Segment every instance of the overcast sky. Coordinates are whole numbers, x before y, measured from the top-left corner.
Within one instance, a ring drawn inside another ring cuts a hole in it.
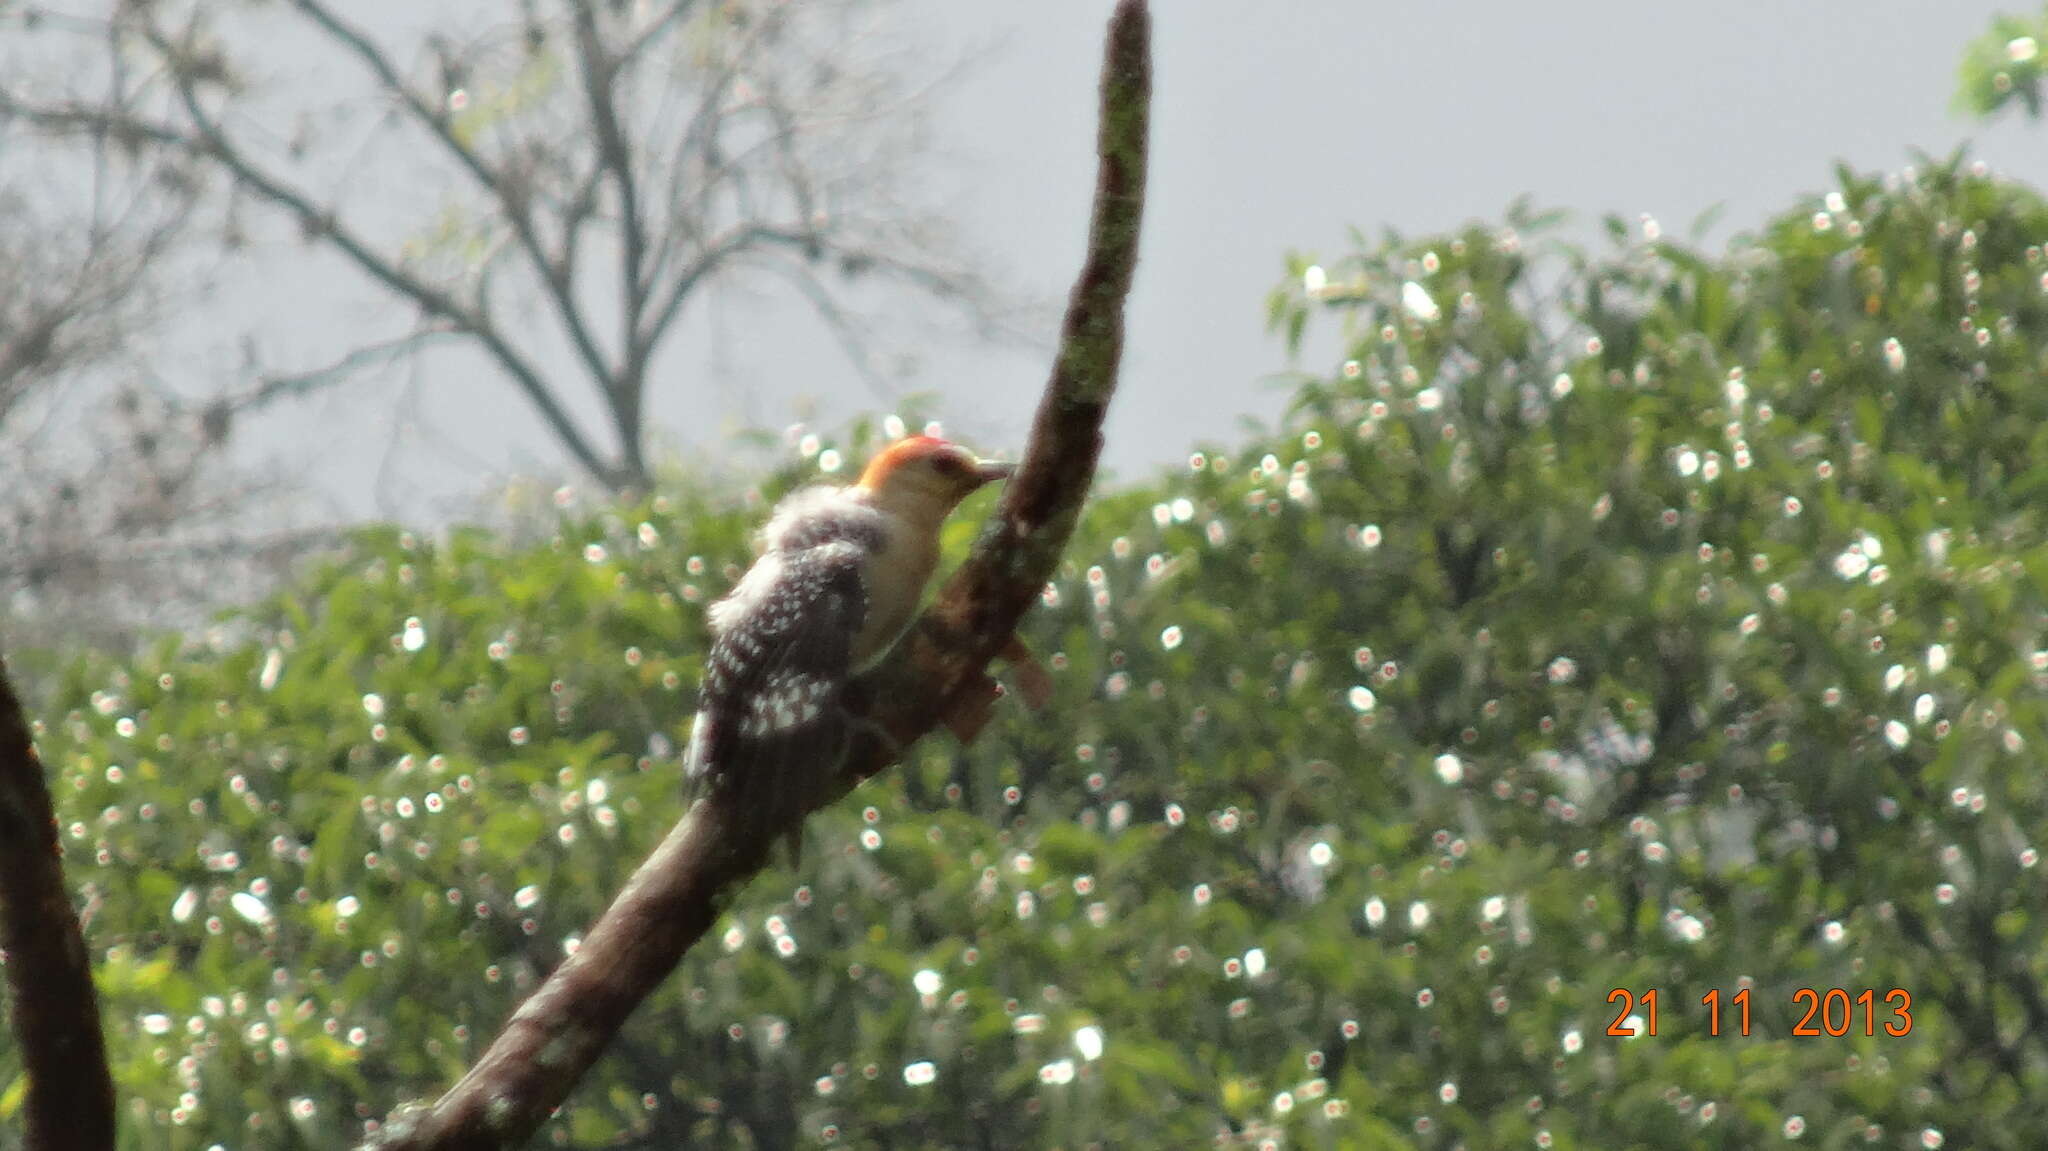
[[[1971,140],[1973,155],[2029,183],[2048,184],[2048,128],[1968,123],[1949,110],[1960,51],[1999,7],[1988,0],[1726,0],[1712,4],[1644,4],[1637,0],[1465,0],[1454,3],[1157,2],[1154,155],[1122,391],[1110,420],[1108,462],[1127,477],[1181,456],[1195,439],[1231,437],[1241,415],[1273,416],[1283,396],[1258,380],[1286,363],[1263,325],[1263,300],[1290,249],[1337,256],[1349,226],[1416,234],[1496,217],[1520,193],[1574,213],[1588,229],[1603,213],[1655,214],[1674,235],[1711,206],[1725,206],[1716,241],[1828,187],[1838,158],[1864,169],[1892,169]],[[945,98],[936,180],[976,245],[1026,294],[1060,299],[1082,252],[1093,169],[1094,93],[1107,0],[1053,0],[1028,6],[905,0],[929,40],[974,62]],[[345,514],[436,518],[437,500],[473,487],[479,475],[560,459],[509,389],[451,366],[425,385],[301,404],[266,421],[259,452],[282,453]],[[698,341],[704,373],[672,384],[656,404],[666,435],[678,443],[713,443],[740,422],[781,428],[811,399],[822,423],[877,404],[799,307],[721,305],[694,317],[683,338]],[[1046,352],[936,344],[915,386],[937,391],[956,428],[983,447],[1017,449],[1046,368]],[[392,440],[394,411],[416,430]],[[404,6],[393,30],[431,6]],[[351,314],[322,309],[318,324]]]

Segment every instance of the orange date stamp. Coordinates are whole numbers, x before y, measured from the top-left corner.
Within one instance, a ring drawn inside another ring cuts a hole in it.
[[[1842,988],[1819,989],[1804,986],[1791,993],[1790,1013],[1804,1012],[1789,1030],[1792,1037],[1845,1037],[1851,1035],[1904,1037],[1912,1031],[1913,996],[1904,989],[1850,991]],[[1653,988],[1638,993],[1617,987],[1608,993],[1607,1003],[1620,1005],[1618,1012],[1604,1034],[1620,1038],[1657,1035],[1661,991]],[[1752,1034],[1752,991],[1746,987],[1727,997],[1717,988],[1700,997],[1708,1036]]]

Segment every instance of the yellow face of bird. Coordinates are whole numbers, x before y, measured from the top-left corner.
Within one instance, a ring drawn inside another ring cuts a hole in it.
[[[857,486],[867,490],[877,502],[895,505],[918,504],[949,511],[971,493],[989,483],[1012,475],[1015,465],[982,460],[963,447],[934,437],[914,436],[896,442],[875,457],[865,469]]]

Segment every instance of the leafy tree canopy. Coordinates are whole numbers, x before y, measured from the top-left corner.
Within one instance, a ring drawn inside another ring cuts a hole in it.
[[[2033,1147],[2048,1141],[2042,870],[2048,458],[2048,202],[1954,158],[1883,180],[1854,174],[1715,257],[1619,221],[1599,253],[1554,243],[1527,212],[1450,236],[1369,240],[1321,265],[1298,259],[1270,314],[1291,345],[1334,323],[1346,348],[1335,371],[1304,373],[1283,425],[1097,501],[1029,630],[1061,688],[1044,716],[1008,712],[969,749],[938,739],[812,822],[801,866],[759,878],[547,1130],[555,1145],[678,1147],[1752,1147],[1794,1136],[1818,1145]],[[704,644],[700,609],[736,579],[766,501],[792,482],[852,466],[871,440],[858,428],[739,499],[694,483],[638,507],[564,508],[555,538],[529,546],[462,531],[439,543],[380,528],[281,596],[134,662],[79,661],[58,682],[42,728],[74,880],[86,889],[130,1147],[345,1147],[395,1104],[449,1084],[678,813],[678,767]],[[1796,1039],[1805,988],[1848,992],[1848,1034]],[[1658,992],[1655,1036],[1611,1037],[1616,988]],[[19,1065],[0,1049],[0,1115],[19,1102]],[[1708,1034],[1708,992],[1721,993],[1721,1035]]]
[[[2041,57],[2042,40],[2048,37],[2048,6],[2032,17],[1997,16],[1985,33],[1968,45],[1960,65],[1956,107],[1980,117],[1989,117],[2017,103],[2031,120],[2041,115],[2044,63]]]

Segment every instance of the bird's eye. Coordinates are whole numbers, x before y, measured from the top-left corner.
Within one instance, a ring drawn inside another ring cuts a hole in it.
[[[968,471],[967,463],[957,455],[946,454],[934,457],[933,463],[937,471],[943,476],[953,478],[964,477]]]

